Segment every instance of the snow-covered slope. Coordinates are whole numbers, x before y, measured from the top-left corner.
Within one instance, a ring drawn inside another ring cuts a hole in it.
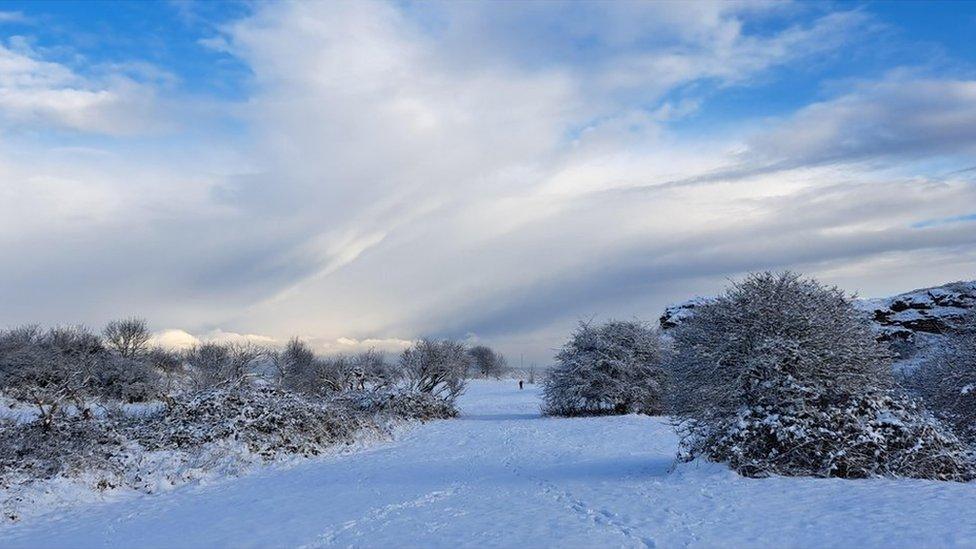
[[[207,486],[186,487],[164,494],[89,506],[0,528],[1,547],[597,547],[941,547],[976,546],[976,485],[911,480],[745,479],[716,464],[686,464],[671,472],[677,441],[665,419],[636,416],[556,419],[539,417],[537,387],[519,391],[515,382],[475,382],[460,403],[465,413],[461,419],[433,422],[411,429],[395,441],[358,454],[309,461],[289,468],[269,468],[250,476]]]

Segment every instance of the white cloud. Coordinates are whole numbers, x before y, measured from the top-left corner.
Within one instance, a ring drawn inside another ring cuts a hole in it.
[[[248,343],[265,346],[273,346],[281,343],[274,338],[266,335],[225,331],[219,328],[206,333],[201,338],[203,341],[234,344],[241,343]]]
[[[14,36],[7,45],[0,44],[0,120],[7,125],[30,126],[50,126],[54,128],[113,135],[130,135],[148,132],[158,132],[172,127],[170,119],[159,116],[155,88],[128,77],[116,67],[111,76],[103,79],[82,76],[65,65],[45,60],[22,39]]]
[[[184,350],[209,342],[229,344],[249,343],[263,347],[280,348],[287,341],[260,334],[246,334],[215,329],[195,335],[185,330],[172,328],[155,332],[150,341],[150,345],[176,350]],[[317,352],[325,355],[346,354],[355,354],[372,350],[393,354],[397,354],[415,343],[415,340],[395,338],[366,338],[360,339],[345,337],[325,339],[312,334],[301,337]]]
[[[593,33],[612,51],[596,64],[577,64],[556,47],[541,65],[529,67],[502,45],[532,39],[530,30],[510,36],[523,12],[517,7],[498,15],[447,6],[444,32],[427,33],[409,13],[389,4],[290,4],[267,7],[229,29],[221,45],[247,62],[254,72],[258,91],[249,106],[261,140],[255,146],[269,173],[239,192],[240,201],[262,197],[261,204],[237,203],[263,212],[288,211],[293,223],[313,235],[298,248],[304,257],[317,257],[318,267],[269,301],[248,310],[255,317],[296,333],[313,323],[326,333],[420,335],[426,331],[465,330],[450,321],[456,316],[473,317],[465,308],[493,298],[508,307],[506,294],[548,279],[567,277],[622,243],[657,238],[674,224],[644,222],[638,208],[667,214],[658,203],[611,197],[591,198],[593,193],[701,173],[728,165],[730,158],[714,145],[667,142],[661,134],[661,120],[695,110],[696,100],[664,101],[649,112],[634,108],[630,91],[640,88],[642,101],[656,100],[676,87],[698,79],[719,79],[725,86],[743,82],[778,64],[835,47],[865,19],[857,13],[835,14],[761,38],[743,33],[739,9],[720,3],[691,7],[646,5],[635,12],[601,14],[620,24],[636,16],[654,24],[646,29],[635,23],[622,37],[612,25],[598,28],[572,16],[564,20],[545,7],[542,15],[583,34]],[[722,217],[706,204],[691,204],[682,222],[714,225]],[[632,53],[651,31],[661,31],[668,42],[651,52]],[[257,187],[275,183],[275,195],[266,200]],[[502,27],[510,32],[504,44],[496,34]],[[464,41],[479,45],[479,54],[465,48]],[[720,197],[716,209],[729,207]],[[619,215],[634,210],[638,218]]]
[[[150,341],[150,345],[157,346],[167,349],[178,350],[188,349],[200,344],[201,340],[197,337],[181,329],[168,329],[154,334]]]
[[[217,329],[198,335],[194,335],[182,329],[167,329],[153,334],[149,344],[175,350],[181,350],[188,349],[201,344],[211,342],[217,343],[234,344],[250,343],[255,345],[272,347],[280,345],[279,341],[271,337],[258,334],[244,334]]]
[[[953,154],[962,154],[972,157],[976,152],[976,80],[926,77],[898,71],[879,81],[863,82],[839,97],[807,106],[776,127],[761,133],[753,139],[750,154],[768,162],[792,164],[807,164],[825,162],[848,162],[881,157],[916,157]]]
[[[345,337],[340,337],[333,340],[325,340],[313,338],[309,340],[315,349],[326,354],[353,354],[373,350],[392,354],[396,354],[415,344],[414,340],[395,338],[368,338],[360,339]]]

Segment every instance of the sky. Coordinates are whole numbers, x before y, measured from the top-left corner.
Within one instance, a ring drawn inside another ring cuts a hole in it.
[[[244,338],[270,344],[301,336],[325,354],[375,348],[396,352],[418,337],[449,337],[496,346],[514,361],[544,365],[578,322],[614,318],[656,320],[665,306],[698,295],[710,295],[749,271],[792,269],[871,298],[976,276],[976,17],[976,3],[648,2],[62,2],[0,3],[0,327],[29,323],[102,325],[113,317],[147,317],[165,345]]]

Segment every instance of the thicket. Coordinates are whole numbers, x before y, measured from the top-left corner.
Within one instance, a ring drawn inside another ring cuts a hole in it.
[[[453,402],[463,392],[471,357],[464,345],[451,341],[422,340],[402,353],[395,363],[374,350],[355,355],[318,357],[306,343],[294,338],[281,350],[245,343],[203,343],[180,352],[154,347],[147,323],[139,318],[111,322],[100,335],[82,327],[21,327],[0,332],[0,392],[11,409],[0,422],[0,486],[8,491],[2,504],[9,516],[18,516],[17,506],[29,501],[25,488],[55,478],[75,479],[101,489],[123,486],[150,492],[160,481],[178,483],[182,475],[201,475],[216,464],[274,460],[291,455],[314,456],[333,446],[352,442],[370,433],[385,434],[396,421],[450,418],[458,414]]]
[[[972,451],[941,422],[899,389],[892,376],[890,351],[876,340],[867,319],[854,308],[852,299],[840,290],[792,273],[758,273],[732,285],[721,297],[696,309],[697,313],[672,331],[674,353],[669,362],[669,409],[680,434],[683,459],[699,457],[728,464],[747,477],[773,474],[846,477],[895,476],[967,481],[976,475]]]

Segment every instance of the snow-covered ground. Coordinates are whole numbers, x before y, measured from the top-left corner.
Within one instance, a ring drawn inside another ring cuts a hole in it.
[[[921,547],[976,546],[976,485],[907,480],[744,479],[715,464],[686,464],[670,472],[676,447],[675,435],[663,419],[634,416],[569,419],[540,418],[538,388],[517,389],[515,382],[474,382],[461,402],[464,413],[461,419],[429,423],[403,432],[396,441],[353,454],[307,461],[291,467],[270,467],[246,477],[205,485],[183,487],[167,493],[109,502],[35,518],[0,529],[1,547],[315,547],[338,546],[383,547],[569,547],[592,546],[664,547]]]

